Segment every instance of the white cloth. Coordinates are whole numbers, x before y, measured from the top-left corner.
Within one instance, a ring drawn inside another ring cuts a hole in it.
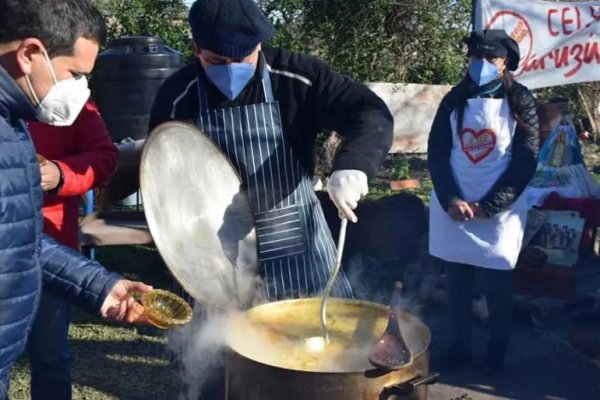
[[[511,147],[516,124],[506,99],[469,99],[465,112],[461,132],[457,134],[456,113],[452,114],[451,121],[453,132],[453,146],[450,157],[450,165],[465,201],[472,202],[480,201],[488,192],[506,169],[512,156]],[[506,270],[514,268],[520,251],[529,204],[526,196],[520,196],[508,209],[489,218],[477,218],[466,221],[454,221],[443,209],[434,193],[432,193],[430,211],[430,239],[429,246],[431,254],[447,261],[467,264],[492,269]]]
[[[345,217],[353,222],[357,222],[357,218],[352,210],[356,209],[359,199],[368,193],[368,179],[366,174],[359,170],[340,170],[332,172],[327,184],[327,189],[330,197],[338,209],[341,217]]]

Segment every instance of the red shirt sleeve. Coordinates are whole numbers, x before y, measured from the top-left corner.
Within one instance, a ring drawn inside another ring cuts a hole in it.
[[[117,163],[118,151],[112,140],[96,105],[90,99],[83,109],[72,127],[75,131],[75,154],[55,161],[59,166],[63,174],[63,184],[57,195],[62,196],[74,196],[83,194],[90,189],[104,184],[111,178],[115,171]]]

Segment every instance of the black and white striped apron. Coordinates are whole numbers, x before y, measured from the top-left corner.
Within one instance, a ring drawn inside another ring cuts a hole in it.
[[[258,251],[265,294],[269,300],[277,300],[312,296],[320,294],[325,287],[335,261],[335,245],[328,228],[319,202],[314,192],[310,175],[305,172],[294,155],[282,127],[279,105],[274,99],[269,73],[264,61],[262,81],[266,102],[258,104],[213,110],[209,109],[205,87],[202,80],[198,79],[199,110],[198,127],[212,139],[230,159],[236,168],[248,192],[255,223],[258,242]],[[333,297],[352,297],[352,292],[348,279],[340,272],[333,289]]]

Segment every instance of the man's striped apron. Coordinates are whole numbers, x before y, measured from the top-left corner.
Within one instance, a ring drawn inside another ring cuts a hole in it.
[[[314,192],[311,176],[303,169],[294,155],[287,137],[283,132],[279,104],[274,100],[269,73],[263,58],[262,82],[266,102],[258,104],[213,110],[209,109],[204,83],[198,78],[199,112],[198,127],[209,136],[229,158],[237,170],[248,193],[254,218],[258,242],[258,252],[264,292],[269,300],[277,300],[312,296],[320,294],[325,286],[335,262],[335,246],[328,228],[319,202]],[[348,278],[341,272],[334,286],[332,295],[338,297],[353,297]]]

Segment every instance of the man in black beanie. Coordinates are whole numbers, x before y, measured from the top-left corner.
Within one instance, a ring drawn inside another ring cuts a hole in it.
[[[272,300],[318,295],[324,288],[335,260],[335,245],[312,186],[314,170],[314,150],[317,134],[326,130],[335,130],[344,137],[344,142],[334,161],[333,172],[328,182],[328,190],[342,217],[357,221],[353,211],[361,197],[368,192],[367,180],[375,175],[391,145],[393,134],[393,119],[384,102],[366,87],[338,73],[314,57],[266,47],[261,44],[275,36],[275,29],[252,0],[197,0],[188,13],[198,62],[183,68],[168,79],[159,90],[151,113],[150,130],[168,120],[192,120],[227,154],[239,173],[248,192],[257,227],[261,270],[266,296]],[[333,289],[333,296],[352,297],[352,291],[347,278],[341,273]]]

